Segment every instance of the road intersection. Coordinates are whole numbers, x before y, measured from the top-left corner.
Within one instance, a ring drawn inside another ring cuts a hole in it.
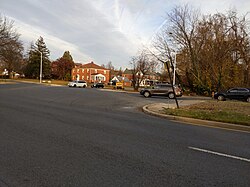
[[[250,138],[249,133],[237,132],[199,126],[187,125],[177,121],[172,121],[145,114],[140,110],[142,106],[157,102],[162,103],[171,102],[163,98],[156,98],[146,99],[138,94],[107,92],[96,89],[84,89],[48,86],[36,84],[19,83],[0,86],[0,129],[0,181],[7,186],[109,186],[238,186],[250,186],[249,168],[250,150]]]

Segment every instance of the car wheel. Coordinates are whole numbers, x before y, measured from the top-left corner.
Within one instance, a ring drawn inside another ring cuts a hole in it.
[[[174,99],[175,96],[174,93],[169,93],[168,95],[169,99]]]
[[[83,88],[86,88],[86,85],[83,85]]]
[[[146,92],[145,91],[143,95],[145,95],[143,96],[147,98],[150,97],[150,93],[147,91]]]
[[[224,101],[225,99],[226,98],[222,95],[219,95],[218,98],[219,101]]]
[[[250,97],[248,97],[247,100],[247,102],[250,102]]]
[[[76,85],[75,83],[73,87],[76,87]]]

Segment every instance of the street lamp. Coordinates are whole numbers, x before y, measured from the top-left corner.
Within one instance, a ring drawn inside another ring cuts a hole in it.
[[[174,56],[173,69],[173,85],[175,85],[175,81],[176,77],[175,75],[176,71],[176,52],[174,52]]]
[[[170,76],[170,82],[173,84],[171,84],[174,95],[174,97],[176,104],[177,108],[179,108],[179,105],[176,97],[175,90],[175,86],[174,88],[175,82],[176,77],[175,79],[176,67],[176,54],[177,54],[173,49],[174,59],[175,60],[171,60],[173,59],[170,51],[170,56],[171,56],[169,60],[170,60],[170,61],[173,66],[173,80],[171,80],[171,76],[170,74],[169,67],[166,68],[168,68],[169,78]],[[173,33],[171,32],[169,32],[169,34],[172,38],[173,37]],[[174,44],[175,44],[175,42],[171,42]],[[168,64],[166,65],[168,66]]]
[[[42,83],[42,52],[38,50],[37,50],[40,54],[40,83]]]

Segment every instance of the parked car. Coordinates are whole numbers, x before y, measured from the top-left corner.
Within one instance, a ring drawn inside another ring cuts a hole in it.
[[[232,88],[227,91],[225,92],[216,92],[214,95],[214,99],[218,99],[219,101],[223,101],[228,99],[233,100],[241,100],[245,101],[250,102],[250,88]]]
[[[104,83],[95,83],[90,87],[95,88],[104,88]]]
[[[140,94],[147,98],[147,97],[156,96],[166,96],[173,100],[174,96],[174,93],[171,84],[158,84],[150,88],[145,88],[141,89]],[[174,84],[174,88],[176,97],[181,97],[182,95],[182,90],[179,86],[175,85]]]
[[[75,80],[68,83],[69,88],[70,87],[79,87],[86,88],[87,86],[87,85],[86,81],[80,80],[79,81]]]

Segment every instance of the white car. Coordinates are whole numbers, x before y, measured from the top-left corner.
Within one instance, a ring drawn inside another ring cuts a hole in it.
[[[86,88],[87,87],[87,83],[85,81],[81,80],[77,81],[78,80],[75,80],[68,83],[69,88],[70,87],[79,87]]]

